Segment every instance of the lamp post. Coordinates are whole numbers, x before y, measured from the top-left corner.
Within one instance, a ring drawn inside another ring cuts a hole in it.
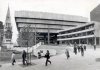
[[[95,31],[96,31],[94,27],[94,50],[96,50],[96,38]]]

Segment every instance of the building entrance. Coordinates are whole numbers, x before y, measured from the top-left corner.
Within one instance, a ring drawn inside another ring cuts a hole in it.
[[[37,37],[36,35],[37,40],[36,38],[37,42],[43,42],[45,44],[56,44],[57,42],[57,33],[49,33],[49,36],[48,33],[38,33]]]

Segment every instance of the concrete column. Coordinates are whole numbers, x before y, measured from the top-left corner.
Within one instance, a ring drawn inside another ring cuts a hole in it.
[[[96,35],[94,38],[94,45],[96,45]]]
[[[88,44],[88,37],[87,39],[87,46]]]
[[[44,34],[44,45],[46,42],[46,36]]]
[[[80,43],[80,38],[79,40],[79,45]]]
[[[48,26],[48,44],[50,44],[50,36],[49,25]]]
[[[86,42],[88,46],[88,38],[86,38]],[[86,35],[87,37],[87,33],[86,31]]]
[[[36,23],[35,25],[35,46],[36,44]]]

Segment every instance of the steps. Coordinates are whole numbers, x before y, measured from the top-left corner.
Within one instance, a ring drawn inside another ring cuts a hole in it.
[[[72,48],[73,47],[68,47],[65,45],[42,45],[38,48],[36,49],[52,49],[56,50],[57,54],[59,54],[65,52],[65,49],[67,49],[71,50]]]

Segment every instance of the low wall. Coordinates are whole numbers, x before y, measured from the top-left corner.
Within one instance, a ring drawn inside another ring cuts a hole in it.
[[[11,60],[11,58],[12,52],[0,52],[0,61],[6,61]]]

